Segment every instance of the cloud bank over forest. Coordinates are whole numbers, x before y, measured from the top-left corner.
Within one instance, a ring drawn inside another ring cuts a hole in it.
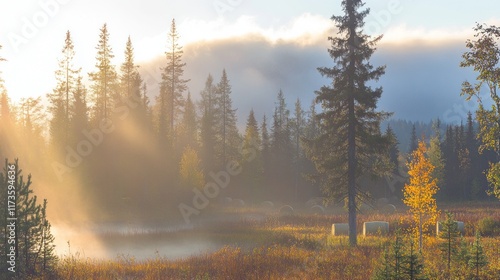
[[[254,109],[260,120],[265,112],[269,118],[272,113],[277,93],[282,88],[290,110],[296,99],[300,97],[304,110],[308,109],[314,97],[314,91],[329,83],[328,79],[321,77],[316,67],[332,66],[333,62],[329,57],[327,51],[329,44],[327,37],[335,33],[331,30],[309,37],[306,43],[300,39],[271,41],[263,35],[249,35],[244,37],[206,41],[188,44],[184,47],[185,77],[190,79],[189,88],[194,98],[197,99],[209,73],[218,81],[223,68],[227,71],[232,87],[234,107],[238,109],[239,123],[243,124],[250,109]],[[467,79],[473,82],[474,76],[472,70],[460,68],[461,55],[465,50],[465,40],[455,39],[435,41],[415,40],[402,43],[393,40],[381,41],[371,61],[374,66],[387,65],[386,73],[375,86],[383,86],[384,92],[378,106],[383,110],[393,112],[395,118],[423,121],[428,121],[439,117],[446,122],[458,122],[466,117],[467,111],[475,109],[474,102],[466,102],[460,95],[461,83]],[[163,56],[141,64],[142,73],[148,83],[151,96],[157,96],[160,67],[166,62]]]

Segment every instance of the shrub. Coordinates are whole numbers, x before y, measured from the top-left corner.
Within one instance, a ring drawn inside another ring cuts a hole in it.
[[[488,236],[488,237],[500,235],[500,221],[494,219],[490,217],[488,217],[481,219],[478,223],[478,227],[480,232],[482,236]]]

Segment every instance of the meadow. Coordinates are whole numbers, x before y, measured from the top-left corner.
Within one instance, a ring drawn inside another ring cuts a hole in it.
[[[61,256],[57,267],[56,276],[61,279],[317,279],[370,279],[380,262],[381,256],[389,241],[393,240],[396,228],[408,231],[412,219],[405,208],[389,215],[370,210],[360,214],[358,218],[359,244],[356,248],[349,247],[347,237],[343,236],[332,236],[331,229],[332,223],[347,222],[347,214],[328,210],[325,215],[311,214],[303,210],[294,215],[280,215],[276,209],[264,210],[257,207],[231,208],[213,207],[204,218],[211,217],[212,221],[202,226],[175,231],[152,230],[114,233],[110,232],[104,233],[100,236],[102,242],[112,247],[127,243],[144,244],[148,242],[159,245],[163,242],[177,242],[203,240],[213,244],[213,248],[192,256],[171,259],[165,257],[166,252],[159,250],[154,254],[145,258],[139,258],[129,255],[119,255],[111,259],[99,259],[86,257],[78,252],[68,253]],[[448,210],[453,213],[456,220],[465,222],[465,241],[469,244],[473,242],[475,232],[481,222],[485,232],[488,226],[483,220],[500,221],[500,205],[497,201],[489,203],[479,203],[440,205],[440,211]],[[500,279],[500,229],[492,225],[481,240],[489,262],[487,266],[481,269],[481,279]],[[442,254],[439,249],[440,240],[432,235],[424,241],[423,258],[426,272],[430,279],[445,279],[446,265]],[[386,221],[390,223],[390,231],[388,236],[372,236],[364,237],[361,233],[364,221]],[[460,278],[455,279],[469,279],[468,271],[462,271]]]

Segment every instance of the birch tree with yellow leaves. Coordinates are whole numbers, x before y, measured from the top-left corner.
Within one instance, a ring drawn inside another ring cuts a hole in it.
[[[418,237],[419,243],[419,250],[422,251],[422,238],[424,230],[435,223],[439,214],[437,207],[435,196],[438,190],[437,179],[432,175],[435,168],[427,156],[427,148],[425,143],[422,139],[418,144],[418,148],[412,152],[411,160],[408,164],[409,183],[404,186],[404,202],[410,209],[415,225],[415,233]]]

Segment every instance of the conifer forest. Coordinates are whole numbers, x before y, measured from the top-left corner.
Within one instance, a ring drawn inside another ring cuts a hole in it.
[[[349,0],[304,2],[225,0],[195,1],[108,1],[41,0],[0,3],[0,279],[453,279],[500,279],[500,57],[500,5],[494,1],[471,3],[464,1]]]

